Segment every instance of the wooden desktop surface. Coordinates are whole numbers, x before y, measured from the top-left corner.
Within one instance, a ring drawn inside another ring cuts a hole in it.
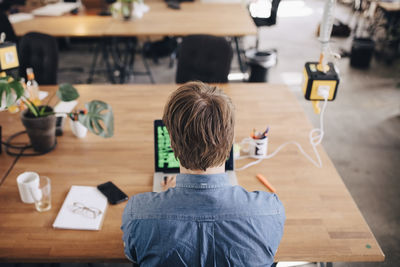
[[[34,19],[20,22],[12,24],[17,36],[22,36],[27,33],[34,31],[44,33],[56,37],[102,37],[104,34],[104,30],[111,22],[112,18],[108,17],[94,16],[79,15],[75,16],[46,17],[34,17]]]
[[[111,180],[129,195],[151,191],[154,168],[153,120],[161,118],[164,104],[177,85],[78,85],[81,107],[85,101],[95,99],[104,100],[112,105],[115,117],[115,136],[109,139],[103,139],[90,133],[83,139],[74,138],[66,122],[64,135],[58,138],[58,146],[51,153],[38,157],[24,157],[20,159],[0,189],[0,262],[109,262],[126,261],[123,251],[121,224],[121,217],[126,203],[108,207],[102,229],[98,231],[80,231],[53,229],[52,225],[71,185],[86,185],[93,186]],[[384,256],[376,240],[331,161],[322,147],[318,147],[323,163],[323,168],[317,168],[304,158],[295,146],[288,146],[273,158],[237,173],[239,184],[248,190],[267,190],[254,175],[261,173],[276,187],[278,195],[285,207],[287,217],[283,238],[276,256],[277,261],[384,261]],[[236,107],[236,120],[235,141],[239,142],[250,134],[253,128],[261,130],[270,125],[270,132],[268,149],[270,153],[286,141],[295,140],[301,144],[306,152],[312,155],[312,149],[308,141],[308,134],[312,126],[293,94],[284,85],[254,84],[241,83],[222,86],[226,93],[230,95]],[[20,199],[15,178],[24,171],[35,171],[52,179],[52,210],[42,213],[37,212],[33,205],[23,204]],[[13,115],[2,112],[0,116],[0,124],[4,126],[4,137],[23,129],[18,115]],[[252,160],[241,160],[235,163],[238,168]],[[327,111],[336,107],[334,102],[328,104]],[[334,133],[327,132],[325,138]]]
[[[127,21],[110,17],[91,15],[69,15],[57,17],[35,17],[34,19],[13,24],[13,28],[19,37],[31,31],[37,31],[57,37],[91,37],[114,36],[182,36],[193,34],[208,34],[220,36],[233,36],[238,37],[248,35],[257,35],[257,30],[245,6],[238,4],[203,3],[199,2],[181,3],[181,9],[177,11],[166,7],[166,3],[161,1],[146,1],[146,4],[150,7],[150,11],[141,18]]]

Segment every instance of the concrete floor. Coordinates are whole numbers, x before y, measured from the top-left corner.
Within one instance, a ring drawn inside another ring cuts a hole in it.
[[[338,61],[341,80],[336,100],[328,105],[325,118],[325,134],[323,145],[333,162],[370,227],[386,256],[384,263],[334,263],[333,267],[374,266],[400,266],[400,167],[400,88],[395,87],[400,81],[400,64],[399,60],[390,66],[374,59],[368,71],[350,68],[348,57]],[[319,126],[318,117],[313,112],[310,102],[305,101],[300,90],[302,70],[305,62],[319,60],[319,46],[315,33],[318,22],[321,18],[324,1],[310,0],[305,2],[299,1],[282,1],[280,9],[280,15],[277,25],[261,29],[259,33],[260,39],[260,49],[278,48],[278,65],[269,71],[269,82],[274,83],[286,83],[298,98],[308,117],[315,126]],[[59,82],[86,83],[92,55],[87,45],[72,45],[66,50],[61,51],[60,68],[83,67],[85,72],[60,71]],[[175,79],[175,68],[168,69],[168,59],[162,59],[158,65],[150,61],[151,69],[157,83],[173,83]],[[332,50],[337,52],[341,48],[350,49],[351,38],[332,38]],[[335,16],[346,22],[350,19],[348,7],[338,5]],[[148,77],[137,76],[129,81],[133,83],[149,83]],[[255,45],[255,38],[248,37],[243,40],[244,47]],[[103,73],[95,76],[94,83],[106,83]],[[143,69],[143,64],[138,56],[134,67],[138,70]],[[62,266],[86,266],[78,264],[62,264]],[[233,69],[237,69],[237,63],[233,62]],[[113,263],[100,266],[115,266]],[[296,12],[291,15],[294,5]]]

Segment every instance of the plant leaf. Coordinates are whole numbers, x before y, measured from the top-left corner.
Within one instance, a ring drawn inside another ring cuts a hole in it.
[[[12,106],[15,102],[14,98],[12,94],[11,88],[9,87],[7,87],[5,91],[6,93],[6,107],[8,107]]]
[[[24,93],[24,89],[20,82],[17,80],[12,79],[10,75],[5,77],[1,77],[0,80],[0,106],[1,106],[3,98],[3,94],[5,97],[5,107],[3,108],[7,108],[15,104],[15,103],[23,94]]]
[[[39,114],[41,116],[43,116],[44,112],[45,112],[46,106],[44,106],[40,109]]]
[[[26,102],[25,100],[24,102],[35,117],[38,117],[39,113],[38,115],[37,107],[33,104],[35,103],[31,102],[28,98]]]
[[[18,100],[22,95],[23,97],[24,92],[24,88],[20,82],[21,81],[14,80],[13,81],[9,83],[10,87],[13,89],[16,94],[17,98],[15,99]]]
[[[7,87],[8,87],[7,83],[2,82],[2,80],[0,80],[0,108],[2,104],[2,100],[3,94],[4,94]]]
[[[84,115],[80,114],[79,116],[79,120],[88,130],[97,135],[106,138],[112,137],[114,133],[114,118],[112,109],[110,105],[102,101],[94,100],[85,104],[85,106],[88,112]],[[103,125],[100,123],[102,120]]]
[[[57,97],[61,100],[65,102],[67,102],[75,100],[79,97],[79,94],[77,90],[72,85],[68,83],[64,83],[59,86],[59,88],[56,93]]]

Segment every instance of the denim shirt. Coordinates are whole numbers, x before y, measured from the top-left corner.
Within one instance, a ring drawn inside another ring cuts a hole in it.
[[[132,261],[137,263],[141,266],[235,266],[271,266],[283,233],[285,217],[284,208],[277,195],[261,191],[249,192],[239,186],[231,186],[226,174],[199,175],[179,174],[176,179],[176,187],[160,193],[153,192],[140,194],[131,197],[123,213],[122,224],[123,238],[126,256]]]

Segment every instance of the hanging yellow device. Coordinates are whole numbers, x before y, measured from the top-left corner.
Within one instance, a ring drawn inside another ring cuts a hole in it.
[[[318,114],[320,113],[318,105],[318,102],[324,99],[323,95],[321,95],[320,91],[327,91],[329,92],[327,100],[332,101],[335,99],[339,82],[339,76],[332,63],[328,63],[325,67],[326,73],[318,69],[319,62],[306,62],[304,70],[304,80],[303,91],[304,95],[307,100],[311,100],[313,104],[314,112]]]
[[[15,43],[7,42],[5,40],[5,34],[1,32],[0,37],[0,73],[2,73],[7,70],[17,68],[19,65],[17,50],[16,45]],[[6,74],[1,74],[4,75]]]
[[[335,67],[331,62],[327,63],[327,56],[333,54],[329,47],[330,36],[332,31],[334,16],[333,16],[336,0],[326,0],[321,25],[319,40],[321,44],[321,50],[319,62],[306,62],[304,70],[304,79],[303,92],[306,99],[312,101],[314,112],[318,114],[320,113],[320,109],[318,105],[319,101],[326,99],[332,101],[335,99],[339,82],[339,77],[338,72]]]

